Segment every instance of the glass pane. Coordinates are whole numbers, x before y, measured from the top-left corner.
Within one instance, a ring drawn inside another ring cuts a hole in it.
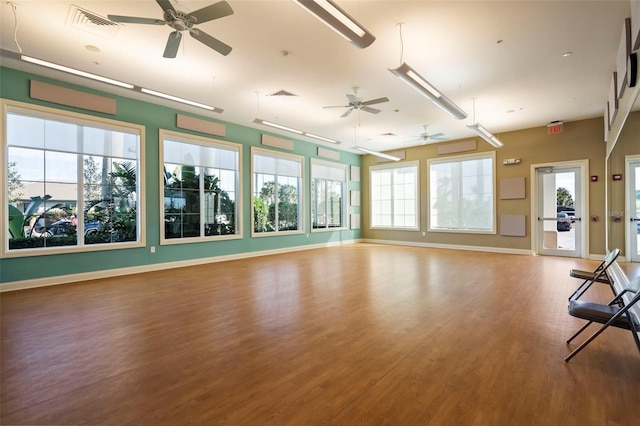
[[[278,189],[277,222],[277,231],[298,230],[298,221],[299,213],[298,208],[299,192],[298,179],[284,176],[278,176]]]
[[[328,184],[328,195],[327,193],[328,204],[329,226],[332,227],[340,227],[343,225],[342,220],[343,216],[342,212],[343,192],[343,182],[331,181]]]
[[[483,159],[465,160],[447,162],[431,163],[429,172],[430,188],[430,228],[437,229],[488,231],[493,230],[493,174],[492,159],[487,158]]]
[[[56,121],[45,121],[45,131],[44,135],[45,139],[45,148],[51,150],[70,152],[76,153],[79,151],[78,146],[78,125]]]
[[[631,216],[636,220],[631,223],[631,237],[635,243],[635,255],[632,261],[640,261],[640,164],[636,165],[632,165],[632,173],[635,177],[633,184],[632,193],[628,195],[636,202],[631,202],[635,207],[635,212],[631,212]]]
[[[254,198],[254,232],[273,232],[276,230],[275,223],[275,175],[255,174],[254,177],[256,181],[254,185],[255,189]]]
[[[38,148],[45,148],[45,140],[44,136],[45,122],[43,119],[14,114],[7,114],[7,142],[9,146],[16,146]]]

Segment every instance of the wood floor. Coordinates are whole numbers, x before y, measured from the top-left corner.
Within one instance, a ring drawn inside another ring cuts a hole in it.
[[[170,425],[193,424],[267,425],[343,425],[364,424],[415,425],[640,425],[640,356],[629,331],[616,329],[605,332],[567,365],[562,358],[571,351],[565,341],[583,322],[567,315],[567,297],[580,283],[567,275],[570,268],[593,269],[598,262],[564,258],[497,254],[368,244],[342,246],[1,294],[1,424],[41,424]],[[609,289],[602,285],[587,295],[594,300],[609,300]],[[631,278],[640,274],[640,265],[622,265]]]

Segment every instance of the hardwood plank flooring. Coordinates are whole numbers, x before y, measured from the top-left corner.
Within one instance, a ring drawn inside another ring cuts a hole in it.
[[[1,294],[0,420],[2,424],[45,424],[166,425],[189,424],[284,425],[419,424],[450,425],[634,425],[640,423],[640,355],[628,330],[613,329],[604,333],[568,364],[563,359],[581,340],[570,346],[564,342],[583,322],[567,315],[567,298],[580,283],[567,275],[570,268],[593,269],[599,262],[565,258],[512,255],[368,244],[334,247]],[[606,286],[593,286],[587,297],[605,303],[611,296]],[[640,264],[622,264],[629,277],[640,275]]]

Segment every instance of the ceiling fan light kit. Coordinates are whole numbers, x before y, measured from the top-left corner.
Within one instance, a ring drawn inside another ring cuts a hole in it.
[[[466,126],[473,131],[478,135],[488,142],[494,147],[499,148],[503,146],[503,143],[495,136],[480,124],[478,123],[471,125]]]
[[[438,90],[425,79],[421,76],[406,63],[402,63],[398,68],[393,69],[389,69],[389,71],[404,81],[412,87],[428,98],[434,103],[455,118],[461,120],[466,118],[467,114],[457,105]]]
[[[167,25],[175,30],[169,36],[164,50],[163,57],[168,58],[176,58],[182,37],[182,32],[187,31],[195,39],[212,49],[225,56],[231,52],[232,48],[228,45],[206,33],[196,28],[195,25],[206,22],[225,17],[234,14],[233,10],[227,2],[223,0],[190,13],[185,13],[174,8],[169,0],[155,0],[163,11],[163,19],[159,19],[116,15],[106,15],[111,22],[134,24],[157,25]]]
[[[331,0],[292,0],[297,4],[314,15],[327,26],[359,48],[365,48],[372,44],[375,38],[372,34],[363,27]]]
[[[366,101],[360,101],[357,96],[357,87],[354,87],[354,94],[346,94],[349,102],[348,105],[330,106],[326,106],[322,108],[350,108],[341,115],[341,118],[346,118],[354,110],[362,110],[373,114],[377,114],[381,111],[375,108],[371,108],[370,105],[387,102],[390,100],[386,97],[379,98]]]

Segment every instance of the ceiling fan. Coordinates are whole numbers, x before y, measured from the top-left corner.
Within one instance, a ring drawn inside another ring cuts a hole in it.
[[[214,50],[225,56],[231,52],[232,48],[221,41],[194,27],[195,25],[228,16],[234,13],[230,5],[224,0],[200,9],[190,13],[181,12],[174,8],[169,0],[155,0],[163,11],[163,19],[159,19],[113,15],[107,15],[112,22],[154,25],[167,25],[175,30],[169,36],[164,52],[163,57],[168,58],[175,58],[182,38],[182,32],[187,30],[192,37]]]
[[[427,125],[423,125],[424,132],[418,136],[418,139],[413,140],[416,141],[420,141],[421,146],[431,141],[447,141],[448,139],[444,137],[444,133],[440,132],[439,133],[431,134],[427,133]]]
[[[348,105],[330,106],[326,106],[322,108],[350,108],[342,114],[341,118],[347,117],[352,111],[356,109],[365,111],[370,113],[377,114],[381,111],[379,110],[368,106],[389,101],[389,99],[385,97],[380,98],[362,102],[357,97],[357,87],[354,87],[354,94],[346,94],[349,101]]]

